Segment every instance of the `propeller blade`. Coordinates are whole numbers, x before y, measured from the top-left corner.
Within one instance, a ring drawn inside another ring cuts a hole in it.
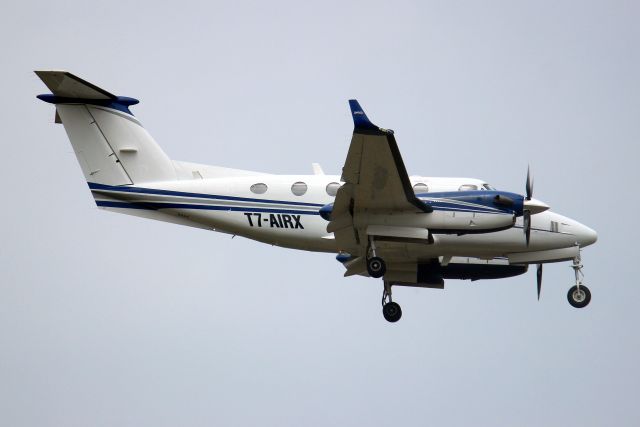
[[[528,166],[527,170],[526,189],[526,200],[531,200],[533,191],[533,180],[531,177],[530,171],[530,167]]]
[[[541,290],[542,284],[542,279],[543,267],[542,263],[537,265],[537,270],[536,274],[537,278],[537,295],[539,301],[540,299]]]
[[[527,247],[529,245],[531,230],[531,212],[527,210],[526,209],[523,213],[523,228],[525,235]]]

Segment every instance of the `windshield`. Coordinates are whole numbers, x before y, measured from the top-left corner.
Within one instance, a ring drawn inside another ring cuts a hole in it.
[[[461,191],[473,191],[478,190],[478,186],[473,184],[463,184],[465,185],[461,185],[458,190]]]
[[[495,188],[486,183],[485,182],[482,186],[483,189],[486,190],[495,190]]]

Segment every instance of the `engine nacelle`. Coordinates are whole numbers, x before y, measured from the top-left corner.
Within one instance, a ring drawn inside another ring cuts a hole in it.
[[[481,233],[491,232],[503,230],[513,227],[516,221],[516,215],[512,213],[483,213],[471,212],[449,211],[434,211],[426,222],[428,224],[427,228],[434,233],[458,234]]]
[[[456,234],[485,233],[503,230],[513,227],[517,217],[523,214],[524,197],[513,193],[494,191],[469,191],[467,192],[429,193],[429,197],[420,198],[422,202],[434,210],[430,212],[406,212],[390,210],[358,210],[354,218],[354,226],[358,228],[365,228],[372,225],[418,228],[427,229],[433,233]],[[327,221],[333,221],[333,203],[323,206],[319,211],[320,216]]]
[[[440,234],[464,234],[493,232],[511,228],[515,223],[516,218],[515,214],[505,213],[482,213],[451,211],[435,211],[430,213],[397,213],[367,212],[358,214],[354,219],[354,226],[358,228],[366,228],[373,225],[426,229],[433,233]]]
[[[331,216],[333,208],[333,203],[323,206],[319,211],[319,215],[324,219],[327,221],[331,221]]]

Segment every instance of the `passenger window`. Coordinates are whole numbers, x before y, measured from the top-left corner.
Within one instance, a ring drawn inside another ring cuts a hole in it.
[[[250,188],[251,192],[255,193],[256,194],[265,194],[268,188],[266,184],[262,183],[255,183],[257,184],[253,184]]]
[[[415,194],[425,193],[429,191],[429,186],[424,183],[418,183],[414,185],[413,188]]]
[[[478,189],[477,185],[468,184],[464,184],[459,187],[459,191],[473,191],[478,190]]]
[[[303,182],[297,182],[292,185],[291,190],[293,194],[297,196],[301,196],[304,195],[307,191],[307,184]]]
[[[329,196],[334,197],[336,196],[337,192],[340,187],[340,184],[336,182],[331,182],[333,183],[329,183],[326,187],[326,191]]]

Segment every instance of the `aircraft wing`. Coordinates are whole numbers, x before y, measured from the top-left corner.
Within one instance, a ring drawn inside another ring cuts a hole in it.
[[[402,213],[429,213],[433,209],[417,198],[414,193],[394,136],[393,131],[380,128],[371,123],[357,101],[349,100],[354,123],[354,132],[342,173],[342,179],[345,183],[337,193],[327,231],[333,232],[339,247],[348,251],[367,243],[366,232],[370,224],[367,219],[373,214],[377,217]]]

